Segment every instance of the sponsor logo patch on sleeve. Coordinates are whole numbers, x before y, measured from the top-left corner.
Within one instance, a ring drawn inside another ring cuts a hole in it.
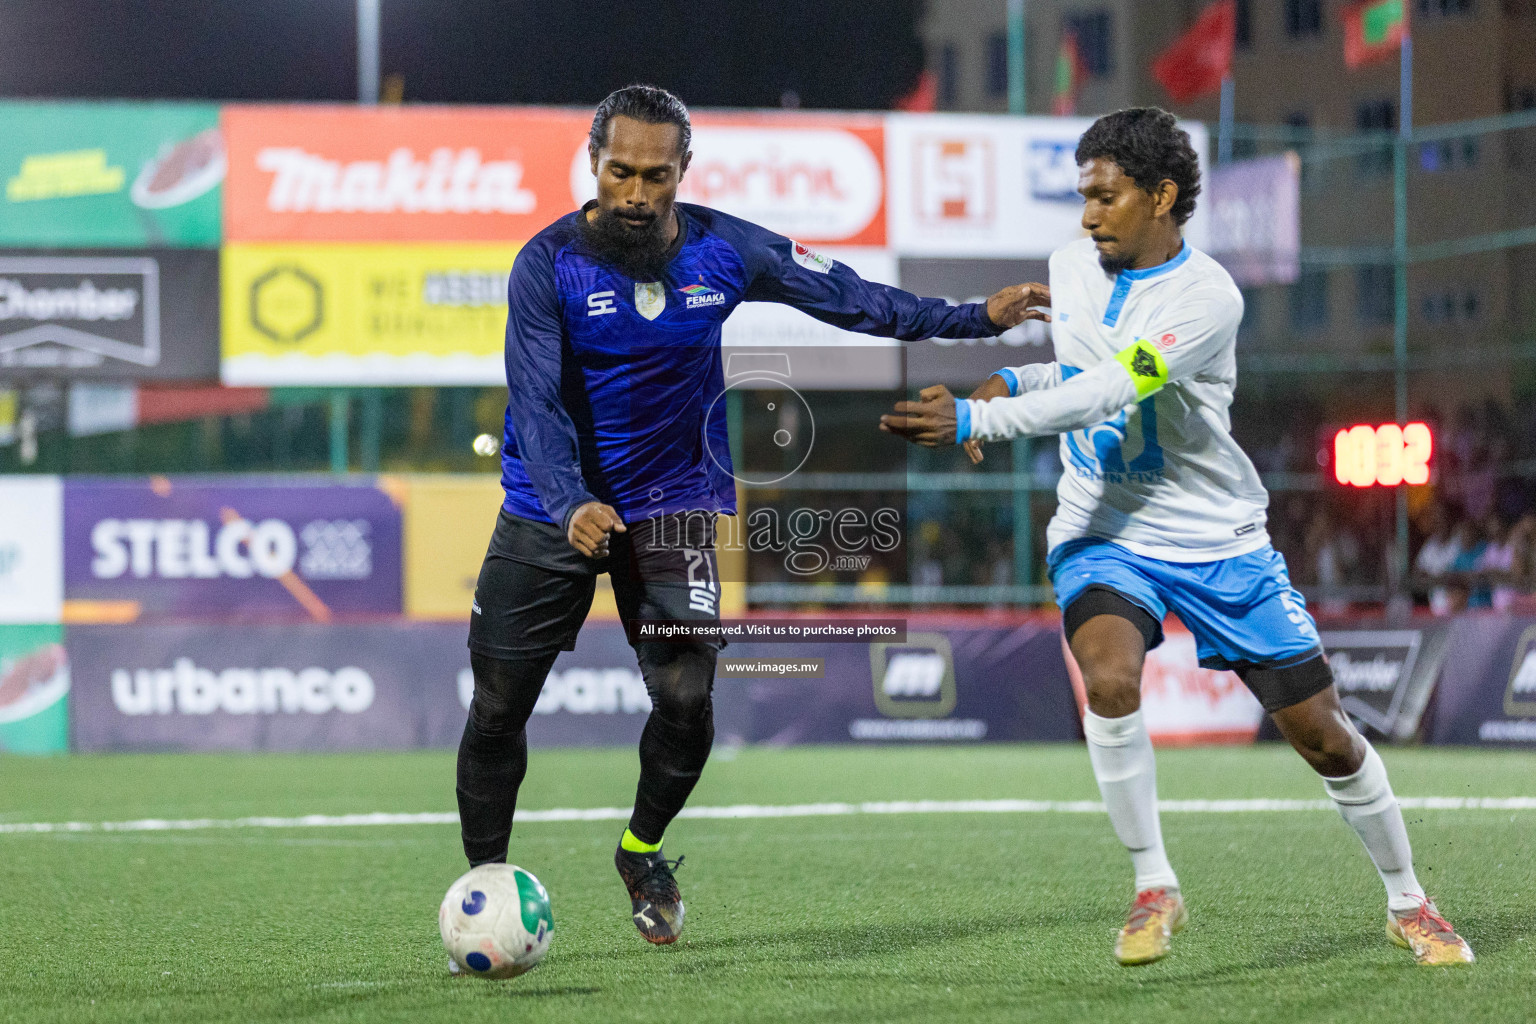
[[[795,241],[792,245],[792,254],[794,262],[812,272],[824,274],[828,274],[835,264],[834,260],[808,248]]]

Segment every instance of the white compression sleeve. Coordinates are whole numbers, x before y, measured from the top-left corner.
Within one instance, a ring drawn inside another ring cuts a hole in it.
[[[1156,793],[1155,763],[1152,745],[1140,710],[1119,718],[1102,718],[1090,710],[1085,713],[1083,725],[1093,769],[1116,835],[1131,853],[1135,870],[1135,884],[1137,892],[1159,888],[1178,889],[1178,881],[1168,861],[1161,836]]]
[[[1339,778],[1323,778],[1325,788],[1344,819],[1361,839],[1386,888],[1389,910],[1400,911],[1416,908],[1425,895],[1413,871],[1411,849],[1400,807],[1391,788],[1384,764],[1375,749],[1368,745],[1364,764],[1354,774]]]

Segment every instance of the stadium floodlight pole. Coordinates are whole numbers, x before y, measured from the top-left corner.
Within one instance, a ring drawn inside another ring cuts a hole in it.
[[[1408,416],[1408,305],[1407,283],[1409,258],[1407,173],[1409,149],[1412,137],[1412,30],[1405,27],[1400,48],[1400,85],[1399,128],[1393,151],[1394,189],[1394,373],[1396,422],[1406,424]],[[1396,491],[1394,568],[1398,593],[1407,593],[1410,563],[1408,550],[1409,530],[1406,486],[1399,486]]]
[[[1025,0],[1007,0],[1007,44],[1009,113],[1022,115],[1027,113],[1026,50],[1026,17]]]
[[[365,105],[377,105],[380,93],[380,0],[357,0],[358,103]]]

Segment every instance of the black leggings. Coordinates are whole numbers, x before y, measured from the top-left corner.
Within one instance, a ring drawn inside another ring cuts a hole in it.
[[[510,661],[470,652],[475,690],[458,753],[457,793],[464,850],[471,865],[505,861],[518,791],[527,769],[526,725],[558,650]],[[639,746],[641,773],[629,829],[644,842],[657,842],[686,801],[698,779],[712,747],[714,733],[711,695],[717,652],[709,645],[644,642],[635,645],[642,675],[653,704]]]

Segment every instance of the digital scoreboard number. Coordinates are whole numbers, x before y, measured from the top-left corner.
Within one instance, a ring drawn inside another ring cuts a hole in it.
[[[1401,426],[1395,423],[1376,426],[1362,424],[1338,430],[1333,441],[1333,471],[1338,483],[1361,488],[1376,486],[1394,487],[1403,484],[1416,485],[1428,483],[1433,445],[1432,432],[1426,424],[1416,422]]]

